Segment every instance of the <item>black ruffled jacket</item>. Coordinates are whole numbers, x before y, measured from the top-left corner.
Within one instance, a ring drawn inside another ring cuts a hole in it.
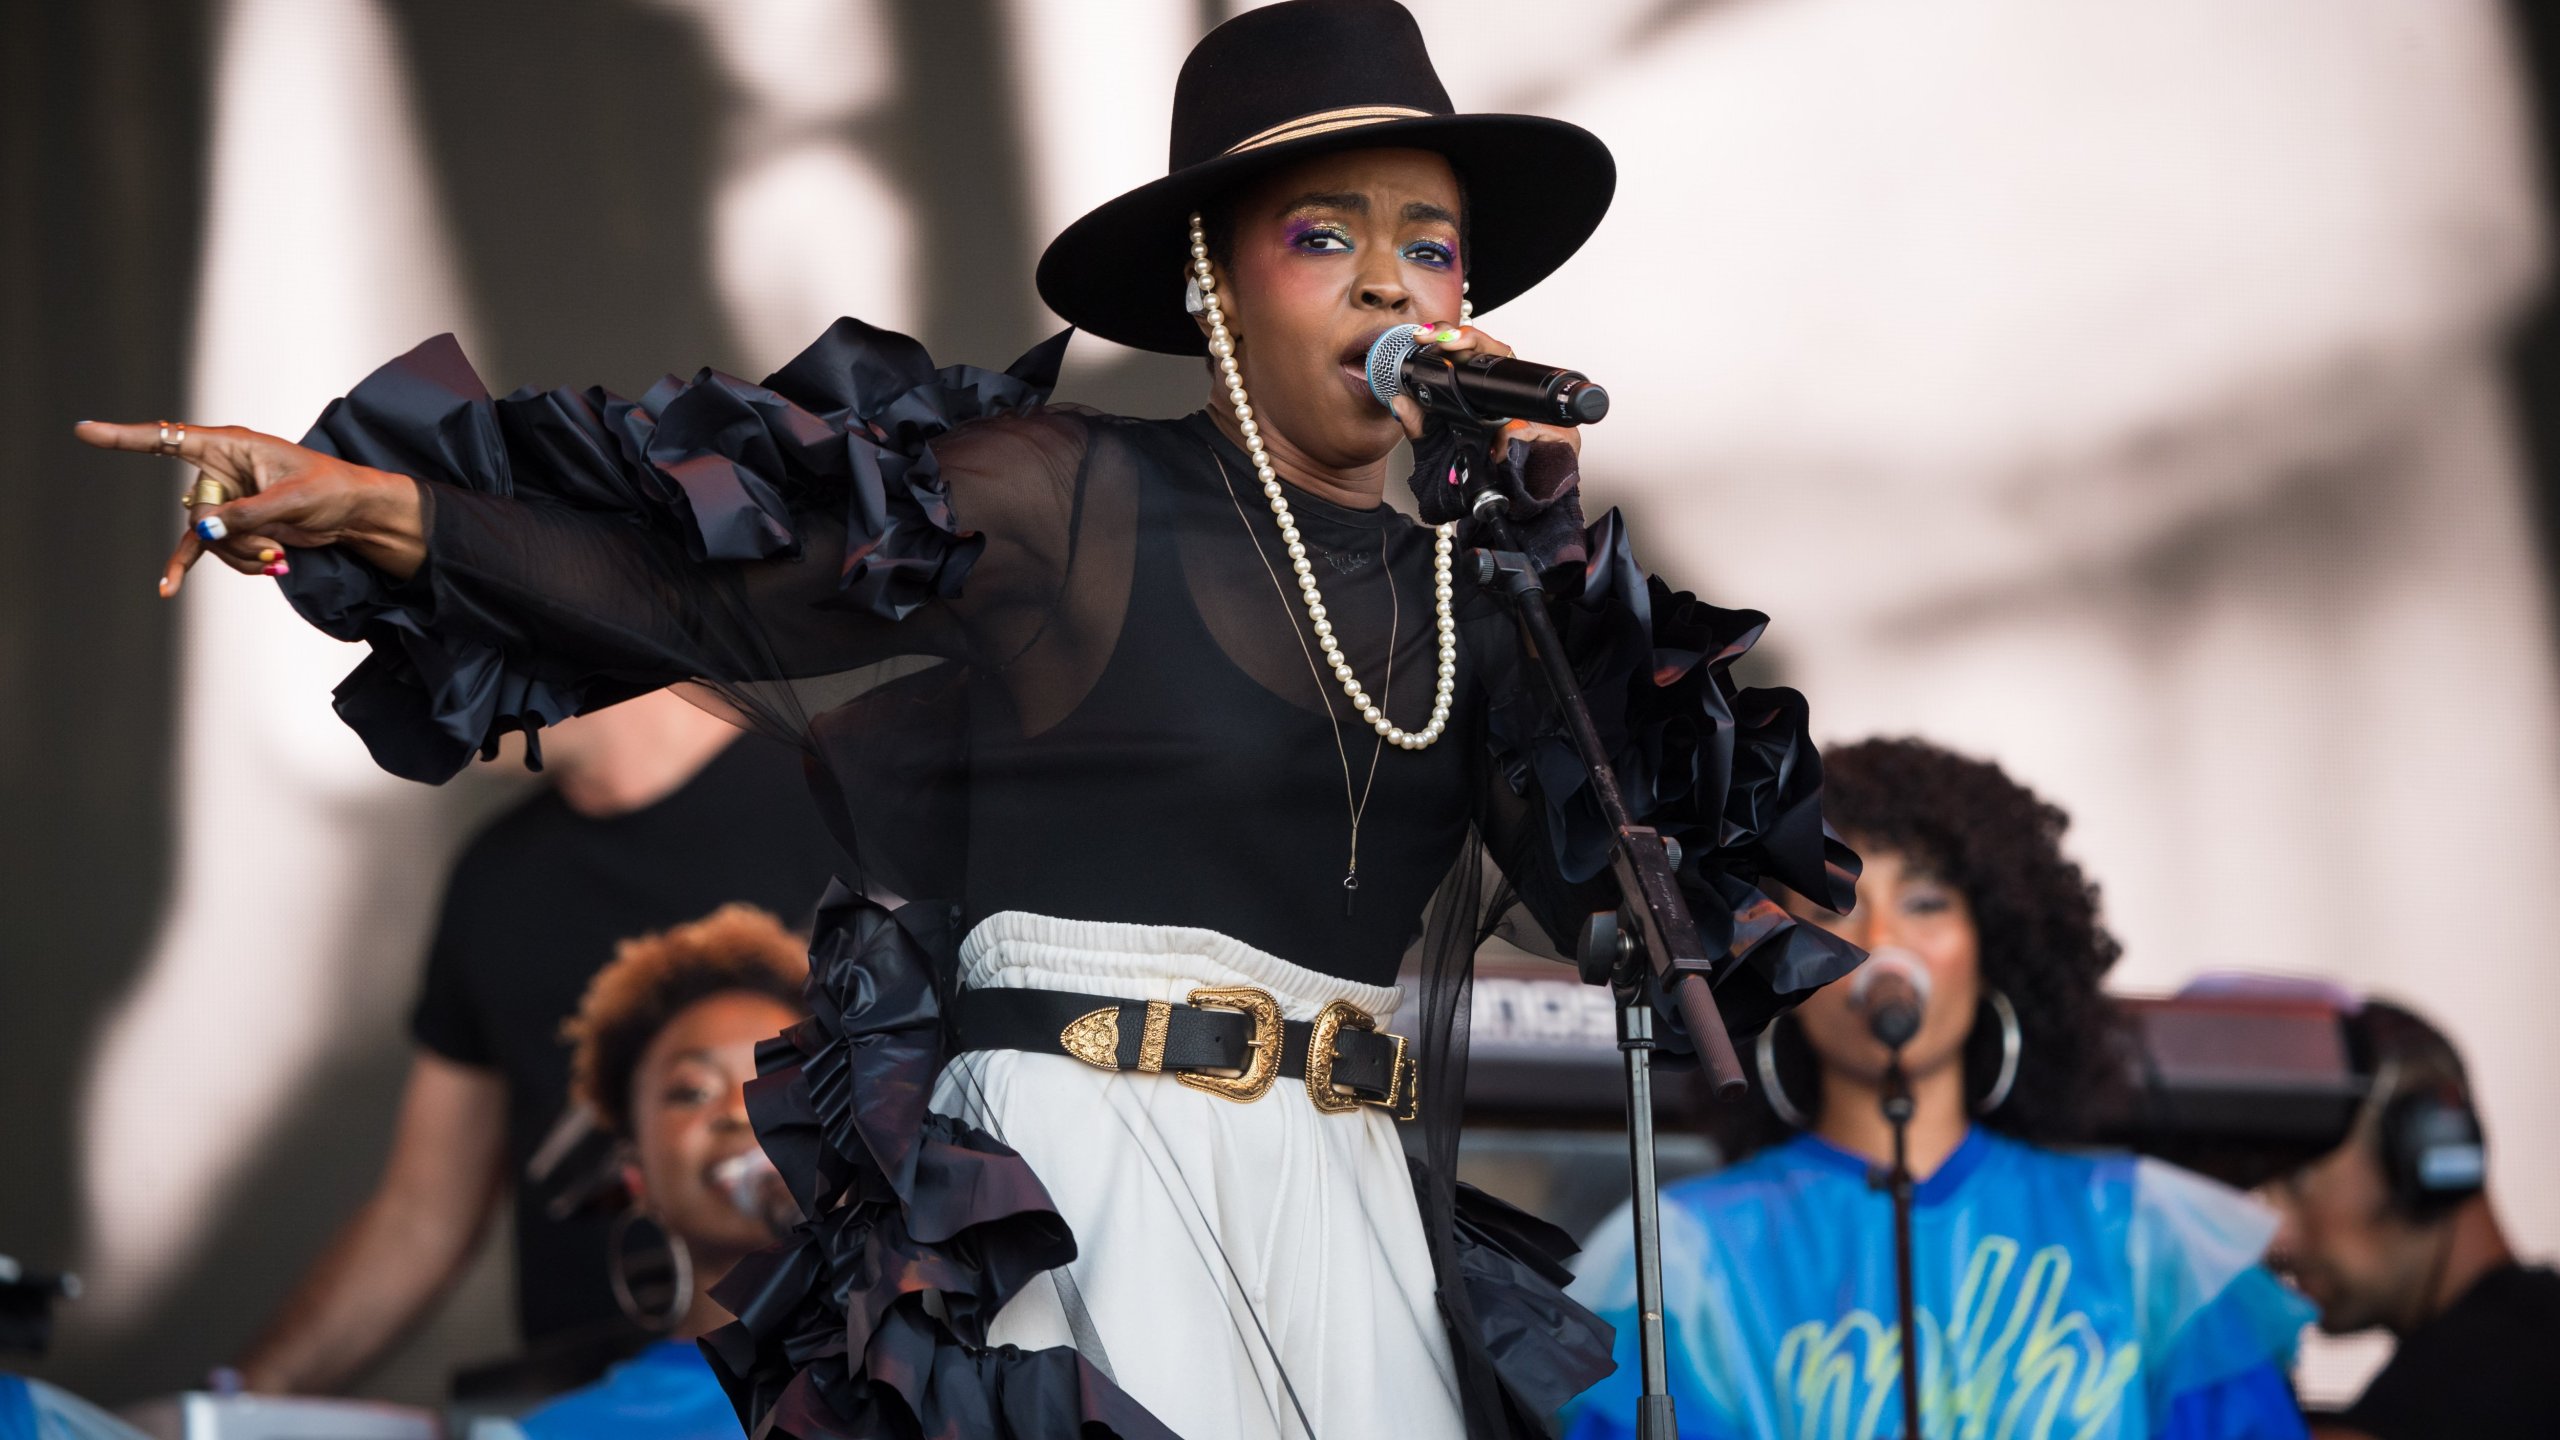
[[[1074,1239],[1025,1164],[987,1134],[926,1109],[948,1049],[940,1020],[966,910],[944,832],[967,807],[933,808],[967,786],[950,737],[995,713],[1023,732],[1064,729],[1041,686],[1077,698],[1111,678],[1103,660],[1070,674],[1043,658],[1110,582],[1110,455],[1190,456],[1210,432],[1045,410],[1065,335],[1003,371],[935,367],[915,341],[845,320],[760,386],[708,371],[630,401],[596,389],[488,396],[448,336],[385,365],[324,414],[305,444],[425,482],[429,562],[397,584],[345,551],[307,551],[283,587],[312,624],[372,651],[338,689],[337,709],[389,771],[441,782],[497,740],[686,679],[815,754],[857,871],[828,897],[812,941],[809,1019],[765,1046],[749,1100],[759,1135],[808,1217],[788,1243],[738,1266],[719,1292],[739,1321],[704,1342],[752,1433],[825,1436],[1164,1434],[1152,1418],[1071,1350],[989,1349],[986,1323],[1032,1276],[1074,1258]],[[1766,617],[1709,606],[1643,575],[1614,512],[1589,528],[1581,576],[1559,575],[1557,617],[1636,816],[1682,843],[1682,876],[1710,945],[1731,949],[1714,983],[1729,1026],[1745,1035],[1856,962],[1854,950],[1783,913],[1758,887],[1765,876],[1845,909],[1856,860],[1824,830],[1803,701],[1791,690],[1740,690],[1729,676]],[[1610,1367],[1608,1328],[1561,1294],[1567,1236],[1449,1180],[1457,1107],[1441,1106],[1422,1148],[1421,1198],[1474,1430],[1527,1434]],[[1479,681],[1452,760],[1493,798],[1453,812],[1459,829],[1527,817],[1496,850],[1550,931],[1570,929],[1606,867],[1607,834],[1560,728],[1530,688]],[[1462,1087],[1463,1043],[1449,1041],[1479,915],[1457,904],[1426,942],[1424,1047],[1447,1050],[1435,1074]],[[1156,501],[1131,498],[1126,512],[1161,530]],[[1392,571],[1410,530],[1376,540]],[[889,753],[918,763],[851,775]],[[1298,507],[1311,536],[1326,522],[1310,500]],[[931,813],[880,815],[883,796]],[[1410,934],[1386,931],[1387,962]]]

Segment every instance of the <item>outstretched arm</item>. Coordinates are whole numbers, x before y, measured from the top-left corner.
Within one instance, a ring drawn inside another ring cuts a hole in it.
[[[502,1186],[505,1086],[498,1074],[420,1050],[414,1058],[391,1153],[375,1192],[306,1274],[239,1367],[249,1389],[274,1393],[325,1392],[342,1387],[382,1355],[441,1296],[475,1250]]]
[[[379,368],[324,413],[303,445],[233,428],[82,424],[80,438],[106,449],[178,455],[199,467],[216,503],[195,507],[162,584],[171,593],[201,555],[281,579],[286,596],[314,626],[372,651],[337,691],[337,708],[386,768],[412,779],[441,782],[510,731],[535,729],[672,683],[706,681],[761,728],[798,741],[846,671],[902,656],[962,657],[984,642],[1008,657],[1038,631],[1070,555],[1084,430],[1076,421],[1041,414],[1066,337],[1039,345],[1004,372],[934,365],[915,341],[845,319],[760,385],[706,370],[633,402],[599,389],[524,391],[493,401],[449,335],[434,338]]]

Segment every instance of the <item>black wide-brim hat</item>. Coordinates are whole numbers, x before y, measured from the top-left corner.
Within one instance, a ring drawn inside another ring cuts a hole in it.
[[[1566,122],[1535,116],[1455,113],[1411,14],[1393,0],[1284,0],[1230,19],[1203,38],[1183,64],[1174,98],[1168,175],[1116,198],[1075,221],[1051,243],[1037,267],[1037,290],[1053,312],[1090,333],[1137,348],[1179,355],[1204,354],[1205,341],[1181,300],[1189,255],[1188,216],[1274,169],[1320,154],[1366,148],[1416,148],[1447,157],[1466,189],[1468,297],[1480,313],[1517,296],[1562,265],[1595,231],[1615,190],[1615,163],[1598,137]]]

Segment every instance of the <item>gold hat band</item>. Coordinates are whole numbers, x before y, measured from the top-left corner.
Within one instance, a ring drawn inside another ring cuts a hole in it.
[[[1305,115],[1269,128],[1231,146],[1223,153],[1231,155],[1287,141],[1339,130],[1377,124],[1401,119],[1432,118],[1432,112],[1402,106],[1361,106],[1340,108]]]

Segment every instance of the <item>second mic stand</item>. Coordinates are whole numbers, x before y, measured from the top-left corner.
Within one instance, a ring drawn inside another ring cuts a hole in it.
[[[1915,1323],[1913,1206],[1914,1182],[1908,1163],[1908,1129],[1915,1107],[1909,1079],[1902,1062],[1900,1045],[1889,1046],[1879,1108],[1891,1128],[1891,1166],[1878,1178],[1891,1197],[1904,1440],[1921,1440],[1919,1340]]]
[[[1637,1418],[1638,1440],[1676,1440],[1676,1419],[1668,1386],[1650,1070],[1656,993],[1672,999],[1720,1101],[1736,1100],[1746,1088],[1743,1072],[1709,987],[1713,967],[1676,881],[1678,847],[1656,830],[1633,822],[1573,669],[1555,630],[1539,575],[1508,524],[1506,497],[1489,489],[1476,496],[1471,513],[1493,546],[1475,551],[1478,582],[1513,609],[1524,649],[1562,718],[1611,834],[1611,869],[1620,897],[1620,909],[1592,916],[1577,951],[1582,977],[1612,987],[1626,1072],[1641,1385]]]

